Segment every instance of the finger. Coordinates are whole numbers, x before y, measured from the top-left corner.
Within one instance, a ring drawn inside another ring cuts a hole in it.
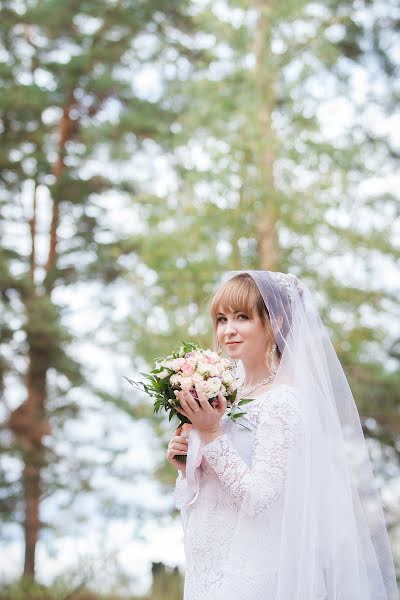
[[[185,410],[180,407],[177,407],[176,410],[179,414],[181,414],[186,417],[189,418],[189,417]]]
[[[177,391],[177,389],[174,393],[179,402],[180,406],[176,407],[175,407],[177,411],[185,415],[186,417],[187,404],[185,401],[184,395],[184,391]]]
[[[174,443],[171,447],[170,445],[169,451],[173,452],[176,450],[181,450],[187,452],[187,444],[181,443]]]
[[[187,405],[185,401],[184,392],[185,391],[180,391],[176,390],[174,393],[180,405],[177,409],[178,410],[180,410],[181,407],[184,411],[185,410]]]
[[[187,454],[187,450],[172,449],[174,450],[169,450],[167,453],[167,459],[172,460],[170,461],[175,461],[174,456],[179,455],[185,455]]]
[[[187,451],[185,450],[175,450],[171,453],[170,457],[174,460],[174,456],[177,455],[186,455],[187,453]]]
[[[198,408],[198,404],[196,400],[188,389],[185,389],[183,399],[185,403],[185,409],[194,411]]]
[[[176,441],[169,444],[167,449],[172,451],[175,449],[187,449],[188,445],[188,444],[187,440],[183,439],[182,441],[178,442]]]
[[[220,413],[224,413],[226,411],[227,405],[227,400],[225,396],[223,394],[219,393],[218,395],[219,403],[219,411]]]
[[[208,399],[202,390],[200,386],[196,383],[195,382],[195,387],[199,400],[200,405],[202,409],[206,411],[210,411],[211,408]]]
[[[188,439],[187,438],[183,436],[179,436],[176,441],[179,443],[186,443],[186,444],[188,443]]]
[[[185,437],[181,436],[174,436],[170,441],[169,445],[170,447],[175,443],[186,443],[187,441],[187,439]]]

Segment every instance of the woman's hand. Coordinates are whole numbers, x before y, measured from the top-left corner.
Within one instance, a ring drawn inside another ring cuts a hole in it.
[[[222,417],[225,413],[227,406],[226,398],[220,393],[210,406],[209,400],[196,383],[195,388],[197,395],[198,401],[188,389],[180,391],[175,391],[175,394],[180,403],[181,407],[177,407],[176,410],[188,418],[195,428],[199,431],[201,436],[204,441],[208,442],[222,434],[220,423]]]
[[[171,464],[177,469],[181,471],[183,476],[186,477],[186,464],[175,459],[174,458],[175,455],[186,455],[188,451],[188,441],[187,436],[190,429],[193,426],[189,424],[184,424],[175,431],[175,436],[172,437],[168,445],[168,448],[166,456],[169,463]]]

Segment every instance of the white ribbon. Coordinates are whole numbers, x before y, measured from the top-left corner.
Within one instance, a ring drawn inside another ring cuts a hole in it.
[[[192,500],[186,505],[188,506],[194,503],[198,497],[200,486],[198,467],[199,467],[202,459],[203,451],[205,444],[202,440],[199,431],[194,428],[189,430],[188,441],[188,449],[186,463],[186,478],[188,486],[195,494]],[[188,437],[185,431],[185,437]]]

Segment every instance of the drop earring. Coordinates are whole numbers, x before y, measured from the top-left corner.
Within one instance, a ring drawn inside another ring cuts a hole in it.
[[[274,344],[270,354],[270,364],[271,372],[275,375],[277,371],[277,367],[274,361],[274,353],[277,348],[276,344]]]
[[[274,361],[274,353],[277,348],[276,344],[274,344],[269,354],[269,365],[271,373],[275,375],[277,371],[277,366]],[[265,361],[267,365],[268,353],[268,351],[265,356]]]

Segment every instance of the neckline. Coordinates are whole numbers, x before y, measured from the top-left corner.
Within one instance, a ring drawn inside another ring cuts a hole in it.
[[[273,391],[283,386],[286,387],[290,384],[280,383],[266,390],[260,394],[250,399],[253,401],[263,397],[267,395]]]

